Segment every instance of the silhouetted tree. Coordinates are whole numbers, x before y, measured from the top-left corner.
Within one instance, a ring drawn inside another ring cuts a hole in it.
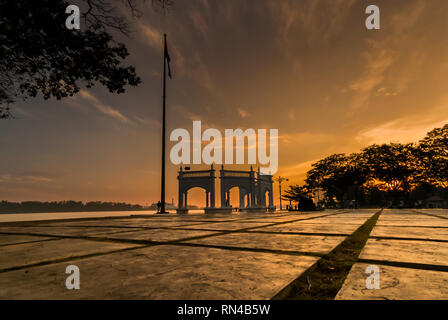
[[[410,191],[413,186],[420,182],[420,174],[417,164],[417,147],[413,144],[406,144],[390,143],[392,144],[374,145],[366,148],[361,152],[365,162],[364,163],[368,170],[368,178],[375,181],[378,186],[384,190],[395,192],[401,191],[406,193]]]
[[[295,185],[290,185],[288,189],[284,191],[284,195],[282,195],[282,199],[292,202],[298,203],[298,209],[301,211],[311,211],[317,209],[312,199],[312,191],[308,189],[307,185],[303,186]]]
[[[133,66],[123,66],[122,63],[129,54],[125,45],[114,40],[110,31],[113,29],[125,34],[129,32],[128,24],[117,7],[117,0],[81,0],[85,7],[82,11],[82,30],[68,30],[65,26],[65,21],[68,16],[65,11],[70,2],[63,0],[0,0],[0,118],[10,117],[9,105],[18,99],[25,99],[42,94],[45,100],[53,97],[59,99],[76,94],[83,83],[88,89],[97,83],[104,85],[111,93],[124,93],[126,86],[136,86],[141,82]],[[123,0],[134,16],[139,16],[138,3],[144,0]],[[151,0],[155,8],[165,9],[172,5],[172,0]]]
[[[313,164],[311,169],[307,174],[306,184],[310,190],[314,190],[321,189],[325,191],[327,202],[332,202],[335,197],[338,202],[343,203],[347,200],[356,200],[361,188],[367,179],[365,162],[361,155],[355,153],[350,155],[340,154],[335,154],[328,157]]]
[[[363,203],[384,206],[388,201],[396,202],[401,199],[411,205],[418,203],[432,195],[436,195],[445,198],[448,189],[448,124],[441,128],[437,128],[428,133],[426,137],[417,144],[406,144],[394,143],[369,146],[360,152],[349,155],[341,154],[335,154],[313,164],[311,170],[307,172],[306,187],[310,190],[322,189],[325,193],[325,202],[331,206],[338,204],[344,206],[347,200],[357,200],[357,203]]]
[[[446,188],[448,187],[448,124],[441,128],[436,128],[429,132],[425,138],[419,142],[419,159],[418,165],[422,168],[423,178],[427,181],[439,186]]]
[[[137,211],[145,209],[142,206],[123,203],[105,202],[96,201],[92,202],[84,203],[80,201],[58,201],[48,202],[32,201],[16,202],[0,201],[0,213],[18,213],[57,212],[63,212],[108,211]]]

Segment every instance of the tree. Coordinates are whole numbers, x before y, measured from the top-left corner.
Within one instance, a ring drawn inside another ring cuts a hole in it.
[[[124,93],[126,86],[136,86],[141,82],[133,66],[122,66],[123,62],[129,54],[125,45],[114,40],[111,34],[111,28],[128,35],[129,29],[124,17],[120,16],[113,0],[84,0],[86,11],[82,14],[83,28],[79,30],[68,30],[65,26],[65,21],[68,16],[65,11],[70,2],[63,0],[24,0],[18,1],[0,0],[0,85],[0,118],[10,117],[9,105],[20,99],[25,99],[42,94],[45,100],[52,97],[59,99],[76,94],[83,83],[88,89],[97,83],[105,86],[112,93]],[[152,0],[153,7],[165,9],[172,5],[172,0]],[[139,12],[136,0],[124,0],[133,15],[137,16]]]
[[[281,199],[285,200],[298,203],[298,209],[301,211],[311,211],[317,209],[312,199],[312,194],[311,190],[309,190],[307,186],[291,185],[290,184],[289,189],[287,189]]]
[[[348,155],[342,154],[335,154],[325,158],[313,164],[307,174],[306,185],[307,190],[314,191],[321,189],[325,192],[325,202],[332,207],[338,203],[344,206],[350,200],[356,200],[357,203],[383,206],[387,200],[403,200],[409,204],[413,205],[420,200],[424,200],[431,195],[438,195],[444,198],[448,192],[448,124],[441,128],[437,128],[428,133],[426,137],[417,144],[410,143],[406,144],[393,143],[380,145],[373,145],[366,148],[361,152]],[[290,196],[285,196],[285,200],[297,198],[293,189]]]
[[[436,128],[429,132],[426,137],[419,142],[419,165],[423,170],[425,180],[439,186],[446,188],[448,187],[448,124],[441,128]]]
[[[417,166],[417,147],[413,144],[406,144],[390,143],[392,144],[374,145],[368,147],[363,150],[363,157],[365,160],[365,165],[368,170],[369,180],[374,182],[379,188],[387,191],[398,192],[402,192],[406,193],[410,191],[412,187],[419,183],[421,179],[420,172]]]
[[[323,189],[326,195],[327,201],[331,203],[335,199],[342,204],[348,200],[357,200],[360,189],[367,180],[366,172],[363,159],[360,154],[353,153],[349,155],[341,154],[335,154],[323,159],[312,165],[312,169],[307,174],[306,183],[311,190]]]

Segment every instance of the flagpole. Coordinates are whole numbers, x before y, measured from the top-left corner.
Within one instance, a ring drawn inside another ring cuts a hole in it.
[[[166,123],[166,62],[167,64],[166,57],[166,34],[164,34],[164,51],[163,58],[164,62],[163,81],[163,111],[162,134],[162,161],[161,194],[161,203],[160,214],[164,214],[168,212],[165,211],[165,155]]]

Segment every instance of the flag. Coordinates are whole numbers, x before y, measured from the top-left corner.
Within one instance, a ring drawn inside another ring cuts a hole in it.
[[[168,68],[168,74],[169,78],[172,78],[170,64],[171,61],[170,56],[168,52],[168,49],[166,39],[166,35],[165,37],[165,44],[164,53],[164,57],[166,60]]]

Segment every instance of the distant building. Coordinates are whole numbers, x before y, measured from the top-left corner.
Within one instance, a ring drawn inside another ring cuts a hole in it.
[[[426,207],[429,208],[448,208],[448,200],[445,199],[439,196],[432,196],[426,200]]]
[[[173,198],[172,203],[169,203],[165,202],[165,208],[168,210],[176,210],[177,208],[174,204],[174,200]],[[147,206],[147,210],[158,210],[156,201],[148,207]]]

